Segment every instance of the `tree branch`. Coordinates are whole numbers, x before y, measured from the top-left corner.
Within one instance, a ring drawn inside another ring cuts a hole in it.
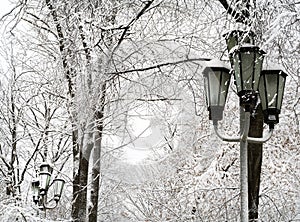
[[[72,78],[72,77],[74,74],[72,69],[69,65],[67,60],[67,56],[65,44],[65,40],[63,32],[63,29],[59,21],[57,13],[50,1],[51,0],[46,0],[46,5],[47,5],[49,9],[55,25],[58,37],[59,45],[59,49],[62,56],[62,59],[63,67],[65,71],[65,75],[68,82],[68,93],[70,94],[71,98],[75,98],[74,85]]]
[[[148,67],[143,68],[139,68],[130,70],[126,70],[122,71],[108,73],[106,74],[112,75],[116,75],[125,74],[133,72],[137,72],[146,71],[153,69],[158,69],[162,67],[167,66],[176,65],[184,63],[193,62],[205,61],[209,61],[212,59],[206,58],[196,58],[192,59],[187,59],[173,62],[169,62],[163,63]]]
[[[130,21],[126,27],[123,27],[124,30],[118,42],[117,46],[120,45],[123,40],[124,40],[125,36],[127,33],[131,25],[136,21],[143,15],[153,2],[155,0],[150,0],[152,1],[147,1],[145,5],[137,15],[137,16]]]

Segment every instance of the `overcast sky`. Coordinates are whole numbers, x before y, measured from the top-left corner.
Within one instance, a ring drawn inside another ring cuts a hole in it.
[[[6,13],[10,11],[12,7],[9,0],[1,0],[0,14],[0,18],[1,17]]]
[[[11,3],[10,4],[11,0],[0,0],[1,1],[0,12],[0,19],[4,15],[11,11],[11,10],[13,7]],[[2,50],[6,47],[7,47],[5,43],[5,39],[4,35],[5,31],[4,31],[7,24],[7,23],[0,22],[0,50]],[[5,62],[3,57],[0,54],[0,59],[1,71],[4,71],[5,74],[6,68],[6,62]],[[1,75],[0,77],[1,79]]]

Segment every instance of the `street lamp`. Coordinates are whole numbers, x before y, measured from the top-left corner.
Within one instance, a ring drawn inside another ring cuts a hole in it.
[[[50,164],[49,164],[45,162],[40,165],[39,178],[34,178],[32,182],[32,186],[33,200],[35,204],[39,204],[43,210],[50,209],[54,209],[57,205],[60,199],[65,182],[62,178],[57,178],[53,179],[52,183],[50,184],[52,172],[53,172],[53,169]],[[49,188],[52,184],[54,189],[53,188],[54,197],[49,201],[54,200],[56,205],[50,206],[47,205],[47,196]]]
[[[230,75],[228,70],[223,66],[211,64],[215,61],[208,63],[203,71],[207,103],[209,112],[209,119],[213,121],[214,129],[216,133],[223,141],[234,142],[240,142],[240,168],[241,198],[241,222],[248,221],[248,181],[247,150],[248,142],[255,143],[263,143],[270,139],[273,131],[274,125],[280,121],[278,115],[280,112],[286,77],[286,73],[281,70],[268,67],[262,70],[263,59],[265,52],[259,49],[259,47],[252,45],[251,38],[243,38],[239,36],[247,32],[235,31],[226,35],[232,71],[234,75],[235,83],[240,101],[240,136],[231,137],[222,135],[218,130],[218,121],[222,119],[224,107],[230,81]],[[250,117],[255,111],[255,107],[258,101],[258,93],[260,96],[266,123],[270,125],[268,134],[261,138],[254,138],[248,136],[250,124]]]

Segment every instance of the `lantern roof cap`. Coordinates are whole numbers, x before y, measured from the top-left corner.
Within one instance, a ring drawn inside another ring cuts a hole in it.
[[[52,173],[48,172],[42,171],[44,172],[40,172],[40,175],[44,174],[45,175],[46,174],[51,176],[51,174]]]
[[[44,166],[48,165],[52,167],[53,166],[52,163],[46,162],[41,162],[40,166]]]
[[[249,43],[244,43],[241,45],[237,45],[232,48],[229,53],[229,54],[233,54],[238,51],[242,51],[244,52],[249,50],[250,49],[256,50],[260,52],[262,54],[266,54],[266,52],[261,49],[257,46]]]
[[[35,177],[32,179],[32,182],[39,182],[39,178]]]
[[[287,76],[287,72],[284,67],[280,64],[267,61],[264,61],[263,66],[262,72],[281,72],[282,75]]]
[[[56,178],[53,180],[57,181],[61,181],[65,182],[66,181],[62,178]]]
[[[230,70],[230,66],[222,61],[218,59],[215,58],[211,60],[204,63],[204,68],[203,72],[204,72],[208,69],[213,69],[228,70],[228,71]]]

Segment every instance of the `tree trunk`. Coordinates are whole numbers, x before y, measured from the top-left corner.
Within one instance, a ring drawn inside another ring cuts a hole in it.
[[[62,25],[60,24],[59,19],[57,13],[50,0],[45,0],[46,4],[49,9],[54,23],[58,38],[59,42],[59,50],[62,57],[62,65],[65,73],[65,77],[68,83],[68,93],[71,99],[70,105],[71,109],[70,114],[73,129],[72,133],[73,159],[73,187],[72,206],[72,210],[71,217],[76,221],[80,221],[80,210],[85,209],[86,203],[82,202],[85,198],[82,198],[81,188],[84,187],[80,184],[86,179],[81,179],[81,169],[85,169],[88,164],[82,160],[82,154],[81,156],[82,147],[79,142],[79,137],[76,122],[77,121],[76,114],[72,109],[74,108],[75,88],[74,83],[72,78],[76,76],[75,72],[68,63],[67,56],[68,55],[66,46],[65,45],[65,37],[63,31]]]
[[[73,153],[73,186],[72,205],[72,210],[71,215],[75,222],[77,217],[78,218],[80,206],[78,206],[80,202],[77,200],[80,188],[79,183],[80,185],[80,180],[79,161],[80,157],[79,156],[79,149],[78,138],[78,134],[76,130],[75,129],[72,133],[72,137]]]
[[[104,117],[106,96],[106,85],[107,84],[103,83],[101,89],[101,99],[100,108],[95,114],[96,125],[96,129],[97,129],[94,134],[94,143],[95,143],[93,155],[92,177],[91,200],[92,205],[90,207],[89,205],[88,213],[88,217],[90,222],[97,221],[98,206],[99,192],[100,170],[101,147],[104,125],[103,121]]]
[[[93,160],[91,184],[91,204],[88,208],[88,221],[90,222],[97,221],[98,205],[100,177],[100,168],[101,148],[101,143],[102,133],[100,132],[95,132],[95,144],[93,152],[93,157],[92,155]]]
[[[11,119],[12,125],[10,126],[11,140],[11,158],[9,163],[8,174],[8,181],[6,189],[6,194],[9,195],[15,196],[15,191],[16,180],[15,169],[14,165],[17,158],[17,127],[16,112],[16,108],[14,99],[13,90],[11,92],[11,96],[10,100],[11,104]]]
[[[73,186],[76,190],[73,190],[73,194],[72,215],[73,221],[86,221],[86,217],[87,199],[88,176],[89,170],[89,160],[91,152],[94,146],[93,139],[93,121],[91,120],[86,130],[86,134],[82,134],[83,144],[84,144],[79,154],[79,160],[77,173],[74,177],[74,180],[76,179],[76,183],[75,185],[75,181],[72,182],[74,182]]]
[[[262,151],[263,145],[259,144],[249,143],[248,146],[248,197],[249,217],[249,221],[255,221],[258,217],[259,194],[260,182],[261,169],[262,161]],[[249,136],[252,137],[261,138],[263,133],[263,115],[261,105],[259,105],[256,111],[256,115],[250,119],[250,123]]]

